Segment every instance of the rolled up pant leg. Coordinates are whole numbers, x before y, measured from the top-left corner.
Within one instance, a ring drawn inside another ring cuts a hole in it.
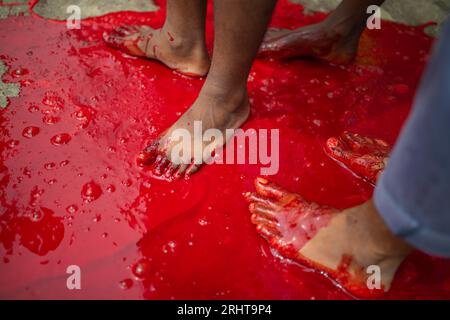
[[[414,246],[428,253],[446,257],[450,257],[450,24],[448,21],[435,48],[417,94],[414,107],[389,160],[388,166],[382,175],[376,188],[374,197],[375,205],[386,223],[392,232]]]

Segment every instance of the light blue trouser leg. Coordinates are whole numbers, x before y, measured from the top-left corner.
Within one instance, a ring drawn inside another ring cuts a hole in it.
[[[375,204],[391,231],[414,246],[428,253],[446,257],[450,257],[450,22],[444,28],[439,39],[417,94],[413,110],[402,132],[390,158],[387,168],[381,177],[375,191]]]

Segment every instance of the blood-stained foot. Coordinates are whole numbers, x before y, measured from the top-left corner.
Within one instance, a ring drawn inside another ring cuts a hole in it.
[[[256,226],[257,232],[281,255],[326,274],[345,288],[350,293],[359,297],[378,297],[388,291],[397,269],[411,250],[410,246],[394,236],[385,225],[371,201],[357,207],[341,211],[305,200],[299,195],[285,190],[263,178],[259,178],[255,180],[256,193],[249,192],[244,195],[249,204],[249,209],[252,214],[251,220]]]
[[[225,96],[211,95],[202,90],[199,96],[192,106],[183,114],[177,122],[139,154],[137,164],[142,167],[151,167],[154,174],[170,180],[184,176],[189,176],[196,172],[202,164],[214,157],[214,151],[220,149],[231,136],[227,134],[227,130],[239,128],[249,117],[250,105],[246,91],[237,95],[230,94]],[[214,129],[219,139],[203,136],[208,129]]]
[[[385,141],[378,139],[374,139],[350,132],[345,132],[338,138],[332,137],[327,140],[325,149],[327,154],[342,165],[350,170],[357,175],[365,179],[371,183],[375,184],[379,176],[386,166],[389,157],[390,147]]]
[[[285,59],[294,58],[315,58],[329,62],[338,65],[343,65],[351,63],[354,59],[357,52],[361,30],[359,28],[349,31],[341,31],[324,22],[292,30],[280,29],[269,29],[260,48],[259,56],[263,58]]]
[[[256,193],[246,193],[245,198],[250,203],[249,208],[252,214],[251,219],[253,223],[257,225],[257,231],[262,236],[274,247],[292,259],[296,259],[298,249],[304,246],[309,240],[313,238],[319,229],[327,225],[331,219],[338,211],[335,209],[306,201],[300,195],[288,192],[282,189],[278,186],[262,178],[258,178],[255,183],[256,189]]]
[[[105,32],[103,36],[106,43],[112,47],[133,56],[158,60],[170,68],[180,73],[190,76],[196,76],[200,77],[206,75],[210,66],[210,59],[202,35],[189,37],[176,35],[162,28],[157,30],[147,26],[134,26],[123,26],[116,29],[109,33]]]

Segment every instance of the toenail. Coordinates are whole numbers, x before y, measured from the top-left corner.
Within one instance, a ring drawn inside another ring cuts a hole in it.
[[[266,179],[261,177],[258,177],[257,180],[258,182],[265,185],[269,183],[270,182]]]

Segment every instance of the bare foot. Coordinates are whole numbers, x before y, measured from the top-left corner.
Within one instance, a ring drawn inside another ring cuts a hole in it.
[[[154,174],[170,179],[194,174],[204,162],[203,152],[207,147],[212,151],[221,148],[231,136],[226,136],[226,130],[239,128],[245,122],[249,115],[250,107],[247,92],[240,93],[234,96],[230,94],[225,95],[208,93],[208,89],[202,90],[202,91],[197,99],[191,107],[179,119],[176,123],[165,132],[139,155],[137,161],[139,166],[152,166]],[[223,139],[204,142],[202,138],[203,133],[209,129],[217,129],[220,133]],[[189,134],[190,140],[187,146],[181,144],[179,137],[181,130]],[[200,130],[199,134],[195,134],[193,130]],[[201,123],[201,129],[197,128]],[[200,159],[196,156],[200,153]]]
[[[375,184],[379,176],[386,166],[389,157],[390,147],[385,141],[378,139],[374,139],[345,131],[340,137],[336,138],[332,137],[327,140],[326,146],[325,150],[329,156],[359,176],[365,179],[371,183]]]
[[[325,21],[320,23],[293,30],[277,29],[269,29],[260,48],[259,56],[262,57],[279,59],[298,58],[315,58],[339,65],[348,64],[355,58],[357,51],[362,28],[348,29],[343,29],[335,27]]]
[[[188,39],[184,37],[173,35],[163,28],[159,29],[153,29],[147,26],[122,26],[109,33],[104,33],[103,37],[106,43],[110,46],[133,56],[141,57],[158,60],[170,68],[185,75],[194,76],[203,76],[207,74],[210,66],[210,60],[203,37],[194,35]]]
[[[357,207],[341,211],[306,201],[299,195],[288,192],[263,178],[259,178],[255,181],[256,193],[246,193],[245,197],[249,204],[249,208],[252,214],[251,219],[260,235],[266,239],[272,247],[285,257],[313,268],[328,275],[354,295],[360,297],[377,297],[389,290],[396,271],[401,263],[411,251],[411,247],[391,234],[380,217],[371,201]],[[369,271],[371,266],[379,267],[380,276],[379,283],[373,282],[368,278],[373,274]]]

